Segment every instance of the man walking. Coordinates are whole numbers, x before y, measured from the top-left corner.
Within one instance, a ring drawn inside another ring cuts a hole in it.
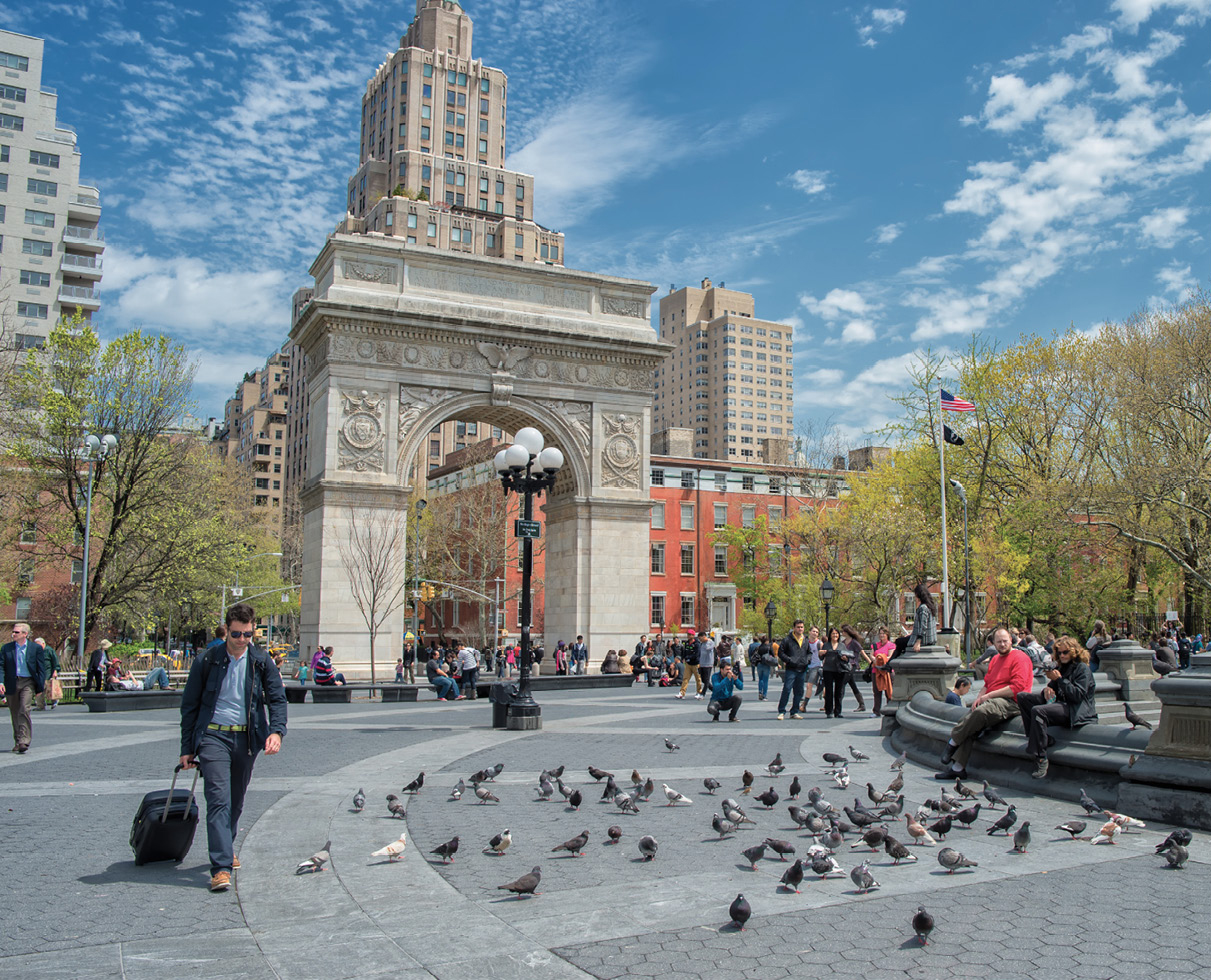
[[[572,664],[572,672],[576,674],[585,674],[587,671],[588,655],[587,648],[583,641],[583,636],[578,634],[575,642],[571,645],[569,653]]]
[[[711,679],[715,664],[716,650],[715,642],[709,634],[701,633],[698,637],[698,669],[702,686],[694,697],[701,700],[704,696],[701,690],[710,688]]]
[[[12,629],[12,640],[0,649],[3,671],[0,695],[6,698],[10,712],[14,737],[14,753],[23,754],[28,750],[32,735],[31,709],[34,696],[43,692],[45,676],[44,648],[29,639],[29,624],[18,622]]]
[[[699,661],[699,649],[696,640],[696,632],[692,628],[687,630],[687,638],[683,645],[682,652],[682,662],[683,670],[679,693],[675,697],[679,699],[684,698],[691,677],[693,677],[696,687],[696,698],[702,698],[703,684],[702,678],[697,669]]]
[[[778,720],[784,720],[788,702],[791,702],[791,717],[795,719],[802,718],[801,709],[806,706],[803,698],[805,681],[810,655],[810,651],[807,645],[803,620],[799,619],[794,621],[792,632],[779,644],[778,656],[783,666],[783,687],[778,706]]]
[[[229,608],[226,615],[227,636],[224,645],[210,647],[194,661],[182,696],[180,765],[185,769],[200,767],[205,786],[207,832],[211,877],[209,886],[212,893],[229,889],[232,871],[240,866],[233,849],[246,792],[258,752],[263,748],[267,756],[278,753],[287,724],[287,701],[279,671],[267,654],[251,644],[255,631],[255,613],[249,605],[241,603]]]

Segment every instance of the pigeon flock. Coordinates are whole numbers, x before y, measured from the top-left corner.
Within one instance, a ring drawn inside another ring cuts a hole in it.
[[[758,780],[751,769],[705,777],[699,795],[711,810],[709,839],[725,844],[734,839],[744,867],[756,873],[764,861],[776,861],[781,871],[774,892],[801,894],[804,887],[849,878],[854,894],[865,895],[882,887],[871,866],[880,851],[879,874],[885,876],[903,863],[915,863],[930,847],[944,873],[976,873],[981,864],[966,857],[955,843],[960,833],[979,828],[1012,844],[1006,854],[1026,854],[1032,842],[1030,820],[1019,820],[1018,809],[985,780],[981,786],[958,779],[915,807],[906,803],[904,771],[905,753],[891,761],[892,781],[882,790],[871,780],[864,781],[866,801],[854,795],[852,805],[832,803],[818,784],[805,790],[799,775],[754,793]],[[591,786],[605,785],[597,805],[609,805],[616,814],[656,816],[652,796],[664,796],[664,808],[694,807],[695,799],[668,783],[660,783],[663,793],[656,795],[656,782],[635,769],[621,779],[604,769],[589,765],[584,787],[565,783],[565,766],[539,772],[531,802],[549,802],[558,791],[570,813],[579,813]],[[1073,819],[1057,825],[1061,840],[1114,845],[1122,834],[1146,828],[1144,822],[1106,808],[1082,789],[1077,802],[1091,820]],[[449,802],[460,801],[469,783],[479,806],[502,803],[492,784],[505,767],[500,763],[459,780],[450,793]],[[821,773],[836,789],[850,786],[849,766],[870,764],[870,756],[848,745],[848,757],[835,752],[823,752]],[[1184,828],[1172,831],[1154,850],[1172,870],[1185,867],[1193,834]],[[521,898],[540,895],[541,865],[496,888]],[[549,853],[582,860],[594,832],[583,828],[576,836],[548,848]],[[921,946],[928,945],[937,923],[924,906],[917,906],[908,925]],[[739,893],[728,907],[729,926],[743,931],[753,914],[751,902]],[[506,827],[482,843],[482,855],[505,858],[514,838]],[[321,850],[298,864],[294,874],[320,873],[331,860],[329,840]],[[653,833],[635,836],[639,863],[655,862],[661,845]],[[428,849],[435,863],[453,863],[461,845],[459,835]],[[370,854],[393,864],[405,856],[406,832]],[[787,768],[780,751],[764,768],[764,780],[778,781]],[[406,808],[399,795],[386,795],[388,817],[406,819]],[[606,829],[604,844],[616,846],[626,837],[625,820]],[[736,799],[716,794],[734,784],[738,797],[750,796],[760,807],[751,814]],[[420,794],[426,782],[423,771],[400,790],[409,797]],[[365,791],[357,789],[350,812],[362,813],[367,805]],[[672,754],[681,747],[665,737],[664,752]],[[782,803],[790,820],[789,828],[777,808]],[[854,855],[843,865],[840,859],[853,850]],[[788,830],[799,839],[778,836]]]

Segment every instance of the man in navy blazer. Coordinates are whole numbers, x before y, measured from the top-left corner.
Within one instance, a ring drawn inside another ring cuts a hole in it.
[[[32,733],[31,708],[34,696],[43,692],[45,677],[45,652],[43,647],[29,639],[29,624],[16,622],[12,631],[13,640],[0,648],[0,660],[3,666],[3,682],[0,686],[0,696],[6,696],[11,716],[15,743],[12,751],[21,754],[28,750]]]

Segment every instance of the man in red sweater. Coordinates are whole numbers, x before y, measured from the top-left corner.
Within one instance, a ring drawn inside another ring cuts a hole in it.
[[[1025,652],[1014,648],[1009,630],[1001,628],[994,633],[993,642],[996,652],[989,663],[984,680],[984,690],[974,701],[968,714],[954,727],[941,758],[943,770],[935,774],[935,779],[944,780],[967,777],[966,764],[970,756],[976,737],[985,730],[1002,724],[1018,714],[1016,699],[1017,694],[1031,691],[1033,683],[1033,668],[1031,660]]]

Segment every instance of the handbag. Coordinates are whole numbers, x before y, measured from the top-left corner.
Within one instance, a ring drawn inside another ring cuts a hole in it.
[[[869,667],[865,668],[862,674],[862,680],[867,683],[872,682],[872,668],[868,666]]]

